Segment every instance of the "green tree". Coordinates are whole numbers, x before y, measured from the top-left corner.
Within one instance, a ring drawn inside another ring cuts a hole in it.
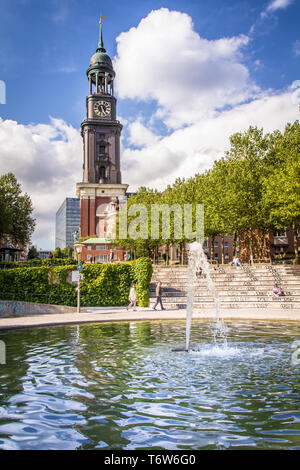
[[[65,257],[65,256],[61,248],[57,247],[54,251],[53,254],[53,258],[58,259],[66,258]]]
[[[28,194],[22,194],[21,186],[18,182],[16,178],[11,172],[0,177],[0,237],[5,236],[13,245],[26,245],[29,241],[35,227],[35,221],[31,216],[33,209],[31,200]]]
[[[299,265],[299,258],[297,234],[300,221],[300,124],[298,120],[291,124],[287,124],[283,135],[277,135],[274,156],[275,163],[272,170],[263,180],[263,203],[266,211],[269,215],[269,224],[278,229],[284,229],[292,226],[294,234],[294,248],[296,261]]]
[[[62,252],[65,258],[71,258],[73,254],[73,252],[72,248],[68,245],[62,250]]]
[[[35,260],[40,259],[39,253],[38,252],[36,248],[33,245],[29,248],[27,256],[27,260]]]
[[[253,251],[254,233],[258,229],[265,233],[270,227],[270,220],[266,211],[266,207],[263,203],[263,178],[269,171],[269,166],[268,161],[270,148],[268,135],[263,136],[263,129],[250,126],[246,132],[242,133],[237,133],[230,137],[230,150],[226,153],[227,165],[226,182],[226,200],[228,204],[228,209],[226,213],[230,221],[231,232],[247,232],[249,242],[250,260],[253,261]]]
[[[131,226],[132,222],[136,221],[140,214],[138,213],[132,216],[129,215],[130,209],[133,205],[143,204],[147,211],[147,224],[142,224],[142,226],[137,226],[137,232],[141,231],[144,233],[136,238],[131,238],[129,233],[127,234],[127,238],[119,238],[119,227],[120,219],[117,220],[117,237],[114,241],[114,245],[121,248],[130,249],[135,258],[144,257],[144,256],[154,258],[156,248],[159,244],[159,240],[155,240],[151,239],[151,205],[158,202],[161,194],[156,190],[149,189],[141,186],[136,194],[129,197],[127,201],[127,224],[128,230]]]

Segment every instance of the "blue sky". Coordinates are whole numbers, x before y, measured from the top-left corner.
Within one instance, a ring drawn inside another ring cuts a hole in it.
[[[0,38],[1,42],[0,69],[0,78],[6,82],[7,90],[7,105],[0,108],[1,116],[5,119],[14,119],[25,124],[32,123],[49,123],[49,115],[62,118],[75,127],[79,127],[84,114],[84,100],[87,89],[86,71],[89,59],[97,46],[100,11],[108,17],[104,22],[104,37],[106,50],[113,57],[116,53],[116,38],[121,32],[126,31],[135,26],[151,11],[162,7],[187,13],[192,18],[195,30],[204,38],[213,39],[248,34],[254,24],[256,31],[252,34],[253,40],[243,60],[249,65],[258,84],[266,88],[280,89],[299,77],[299,56],[295,55],[294,45],[299,38],[300,3],[296,0],[289,6],[278,10],[264,20],[260,19],[260,14],[270,2],[258,1],[243,1],[213,0],[209,2],[197,0],[184,2],[174,1],[117,1],[107,3],[91,0],[44,0],[1,0]],[[120,102],[118,107],[120,114],[126,117],[128,106],[131,111],[136,109],[135,103]],[[254,61],[259,61],[261,65],[257,67]],[[141,102],[137,105],[141,110]]]
[[[300,47],[299,21],[300,15],[300,0],[238,1],[219,0],[203,1],[196,0],[178,1],[116,1],[108,3],[90,0],[0,0],[0,79],[6,83],[6,104],[0,104],[0,172],[14,171],[25,189],[33,198],[38,225],[32,241],[44,248],[54,248],[54,214],[65,197],[74,196],[76,183],[81,180],[82,150],[79,128],[85,114],[85,99],[88,89],[86,70],[98,43],[100,12],[107,17],[103,24],[105,48],[114,61],[117,77],[118,115],[124,126],[122,145],[123,180],[135,189],[141,184],[161,188],[170,183],[178,176],[190,176],[209,167],[225,151],[230,133],[245,129],[251,124],[262,126],[268,131],[276,128],[283,129],[286,122],[296,119],[300,114],[291,99],[291,84],[299,79]]]

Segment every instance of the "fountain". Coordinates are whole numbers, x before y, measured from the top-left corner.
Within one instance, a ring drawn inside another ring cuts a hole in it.
[[[202,271],[201,275],[206,279],[207,287],[209,292],[213,298],[215,310],[215,328],[213,332],[215,344],[217,341],[217,336],[221,337],[225,346],[227,345],[226,332],[226,327],[220,315],[220,304],[215,285],[210,274],[210,266],[202,245],[199,241],[189,244],[188,269],[187,300],[186,329],[186,346],[185,351],[189,351],[190,339],[190,334],[193,310],[194,299],[197,282],[197,273],[200,267]]]

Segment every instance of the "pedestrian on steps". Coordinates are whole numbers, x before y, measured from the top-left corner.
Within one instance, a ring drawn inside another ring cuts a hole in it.
[[[161,297],[162,295],[162,283],[160,282],[158,282],[156,289],[156,302],[154,306],[154,309],[155,311],[157,306],[160,302],[161,310],[165,310],[165,308],[163,306]]]

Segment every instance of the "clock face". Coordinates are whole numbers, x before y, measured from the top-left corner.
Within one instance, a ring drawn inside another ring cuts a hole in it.
[[[109,102],[105,101],[97,101],[94,105],[94,111],[98,116],[103,117],[109,116],[111,112],[111,105]]]

